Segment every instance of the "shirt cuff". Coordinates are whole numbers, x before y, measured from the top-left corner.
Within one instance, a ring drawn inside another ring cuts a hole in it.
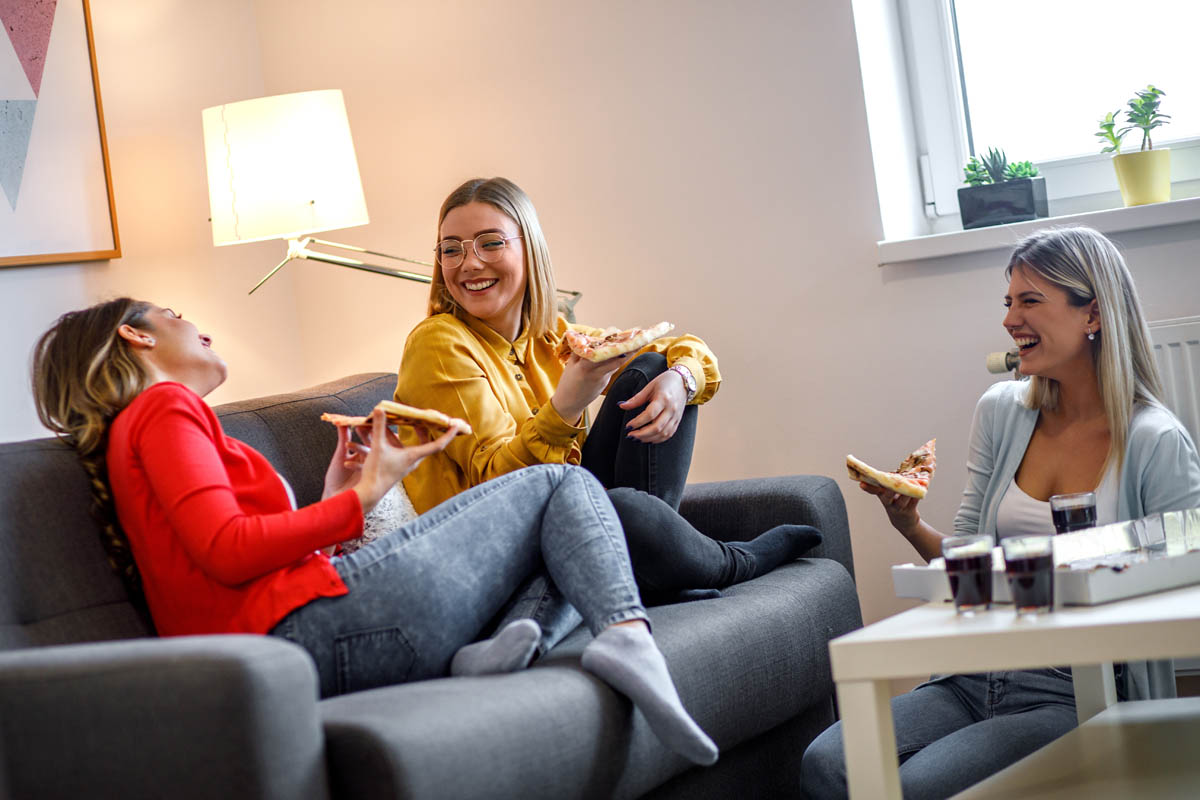
[[[568,446],[586,432],[586,428],[571,425],[564,420],[551,402],[547,401],[533,418],[535,429],[545,441],[553,445]]]

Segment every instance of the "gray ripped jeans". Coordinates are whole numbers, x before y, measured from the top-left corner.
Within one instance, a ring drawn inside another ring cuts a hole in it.
[[[333,564],[350,592],[345,596],[316,599],[290,613],[270,632],[304,646],[316,661],[322,697],[446,674],[455,650],[477,639],[531,574],[543,567],[594,634],[614,623],[646,617],[632,573],[622,530],[604,488],[584,469],[566,465],[541,465],[510,473],[459,494],[397,530]]]

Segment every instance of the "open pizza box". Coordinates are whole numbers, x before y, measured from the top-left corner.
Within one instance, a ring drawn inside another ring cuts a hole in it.
[[[1143,519],[1072,532],[1054,537],[1055,565],[1055,605],[1093,605],[1200,583],[1200,508],[1152,515]],[[892,566],[892,573],[896,596],[950,602],[951,597],[943,559],[937,557],[927,565],[908,564]],[[993,549],[993,602],[1011,603],[1001,548]]]

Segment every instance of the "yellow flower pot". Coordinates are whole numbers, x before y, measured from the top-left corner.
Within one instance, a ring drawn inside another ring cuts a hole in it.
[[[1164,148],[1114,155],[1113,162],[1125,207],[1171,200],[1170,171],[1170,151]]]

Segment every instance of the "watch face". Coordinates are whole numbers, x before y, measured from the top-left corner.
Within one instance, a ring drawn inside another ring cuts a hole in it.
[[[695,378],[687,368],[681,365],[676,365],[670,368],[683,379],[687,395],[686,401],[689,401],[694,398],[697,388]]]

